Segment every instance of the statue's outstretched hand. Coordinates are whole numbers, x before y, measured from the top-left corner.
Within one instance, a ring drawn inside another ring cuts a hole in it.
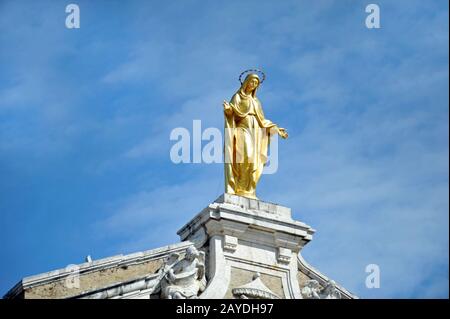
[[[282,128],[278,128],[278,134],[284,139],[288,138],[288,134],[286,130],[287,129]]]
[[[226,114],[231,114],[232,112],[232,108],[230,104],[226,101],[224,99],[223,104],[224,110]]]

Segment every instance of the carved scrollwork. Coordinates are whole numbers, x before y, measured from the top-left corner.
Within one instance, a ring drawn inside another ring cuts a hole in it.
[[[184,299],[197,298],[199,293],[200,293],[206,288],[205,265],[205,253],[197,250],[194,246],[190,246],[186,250],[184,258],[179,260],[179,254],[171,254],[165,262],[164,266],[160,270],[160,297],[163,299]]]

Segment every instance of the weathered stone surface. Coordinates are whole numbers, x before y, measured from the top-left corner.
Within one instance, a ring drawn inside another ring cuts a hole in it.
[[[96,289],[125,281],[132,280],[156,272],[162,264],[162,258],[157,260],[146,262],[141,264],[105,269],[82,275],[79,278],[79,287],[67,287],[66,279],[62,279],[42,285],[31,287],[25,290],[25,299],[56,299],[73,297],[87,291]]]
[[[176,252],[183,254],[186,248],[192,245],[192,243],[186,242],[175,244],[147,251],[135,253],[127,255],[119,255],[74,265],[48,272],[24,278],[9,291],[4,297],[5,299],[16,298],[36,299],[47,298],[68,298],[80,296],[115,284],[152,274],[160,268],[165,257],[171,253]]]
[[[305,285],[308,281],[312,279],[312,278],[309,277],[305,274],[299,270],[298,273],[297,277],[299,284],[301,287]]]

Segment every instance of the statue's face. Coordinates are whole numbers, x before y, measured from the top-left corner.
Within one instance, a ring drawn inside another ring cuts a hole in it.
[[[259,80],[256,78],[252,78],[248,81],[246,89],[248,91],[252,91],[257,88],[259,84]]]

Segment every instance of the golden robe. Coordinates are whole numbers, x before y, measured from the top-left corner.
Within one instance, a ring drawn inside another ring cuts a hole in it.
[[[261,104],[256,95],[256,89],[250,94],[245,94],[244,89],[247,83],[252,77],[251,75],[245,79],[240,89],[232,98],[229,104],[230,108],[224,110],[225,116],[225,141],[224,145],[225,173],[225,192],[228,193],[252,198],[256,198],[256,186],[261,176],[264,166],[267,161],[267,153],[270,140],[271,129],[277,125],[264,118],[264,115]]]

